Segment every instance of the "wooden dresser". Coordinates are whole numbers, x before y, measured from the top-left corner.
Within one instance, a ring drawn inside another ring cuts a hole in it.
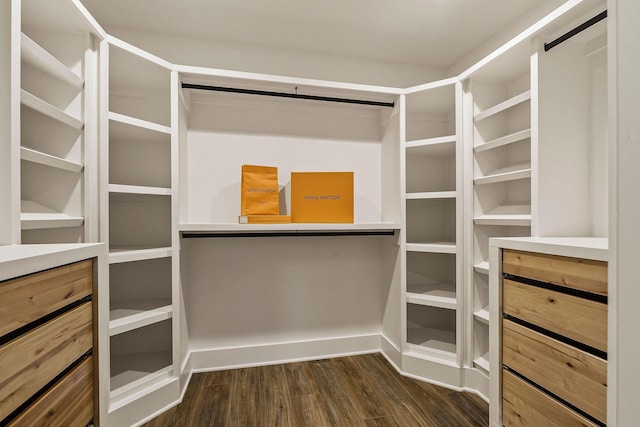
[[[607,390],[607,320],[608,270],[606,261],[506,248],[500,250],[499,309],[499,354],[501,422],[505,426],[601,426],[606,424]]]
[[[91,258],[0,281],[0,425],[17,426],[53,425],[71,427],[75,426],[84,427],[94,421],[94,312],[93,299],[95,280],[95,259]]]

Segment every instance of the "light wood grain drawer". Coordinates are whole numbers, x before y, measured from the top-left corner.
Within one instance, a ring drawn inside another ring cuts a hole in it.
[[[75,308],[8,342],[0,347],[0,421],[4,418],[57,376],[75,361],[92,348],[93,341],[92,332],[92,307],[90,302],[85,302]]]
[[[503,272],[509,274],[523,277],[602,295],[608,295],[608,286],[607,277],[608,271],[607,262],[559,256],[511,250],[504,249],[503,254]]]
[[[75,427],[85,427],[93,417],[93,361],[91,356],[85,359],[68,373],[7,425],[11,427],[56,426]]]
[[[529,285],[506,279],[503,282],[503,312],[507,314],[607,353],[607,304],[586,299],[544,288]]]
[[[517,324],[508,320],[503,320],[503,347],[502,352],[503,364],[527,378],[533,382],[602,422],[606,422],[607,366],[606,361],[576,348]]]
[[[540,391],[508,371],[503,371],[503,424],[507,427],[522,426],[545,427],[582,427],[586,426],[593,427],[597,425],[589,420]]]
[[[18,278],[0,282],[0,336],[7,334],[40,318],[87,296],[92,293],[92,282],[93,272],[92,259],[79,262]]]

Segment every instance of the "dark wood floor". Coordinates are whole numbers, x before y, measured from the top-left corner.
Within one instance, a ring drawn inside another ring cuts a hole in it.
[[[314,361],[197,374],[193,375],[183,402],[145,425],[149,427],[179,426],[184,427],[219,426],[430,426],[488,426],[488,405],[476,395],[456,392],[401,376],[395,370],[379,353]]]

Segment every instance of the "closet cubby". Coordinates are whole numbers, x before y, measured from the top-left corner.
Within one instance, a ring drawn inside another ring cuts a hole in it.
[[[411,303],[451,309],[455,309],[457,304],[456,281],[456,256],[452,254],[429,253],[419,252],[408,252],[406,255],[407,301]]]
[[[109,299],[110,313],[109,331],[112,336],[169,318],[172,314],[172,303],[171,258],[159,258],[154,259],[125,263],[111,264],[109,269],[110,285]]]
[[[407,305],[407,340],[410,351],[421,354],[434,356],[449,360],[456,360],[456,310],[435,307],[431,307],[409,303]]]
[[[406,228],[407,250],[422,251],[444,251],[448,253],[455,253],[456,245],[456,230],[457,226],[456,215],[456,198],[428,198],[426,199],[406,199]]]
[[[89,190],[87,182],[87,165],[90,161],[85,146],[89,134],[95,130],[84,126],[88,116],[95,112],[87,106],[96,100],[86,94],[86,78],[96,66],[93,62],[94,29],[69,2],[57,1],[49,2],[23,2],[21,9],[20,55],[20,161],[21,175],[20,184],[21,243],[70,243],[83,242],[86,237],[85,215],[92,209],[85,194]]]
[[[127,397],[147,389],[153,384],[168,378],[172,375],[172,320],[168,319],[163,321],[112,336],[110,340],[110,389],[111,409],[117,408],[120,401],[125,401]]]

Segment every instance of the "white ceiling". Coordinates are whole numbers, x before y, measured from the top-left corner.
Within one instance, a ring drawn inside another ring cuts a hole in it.
[[[449,67],[480,44],[539,4],[549,0],[280,0],[82,0],[86,6],[104,28],[127,28],[214,39],[218,40],[300,50],[409,64]]]

